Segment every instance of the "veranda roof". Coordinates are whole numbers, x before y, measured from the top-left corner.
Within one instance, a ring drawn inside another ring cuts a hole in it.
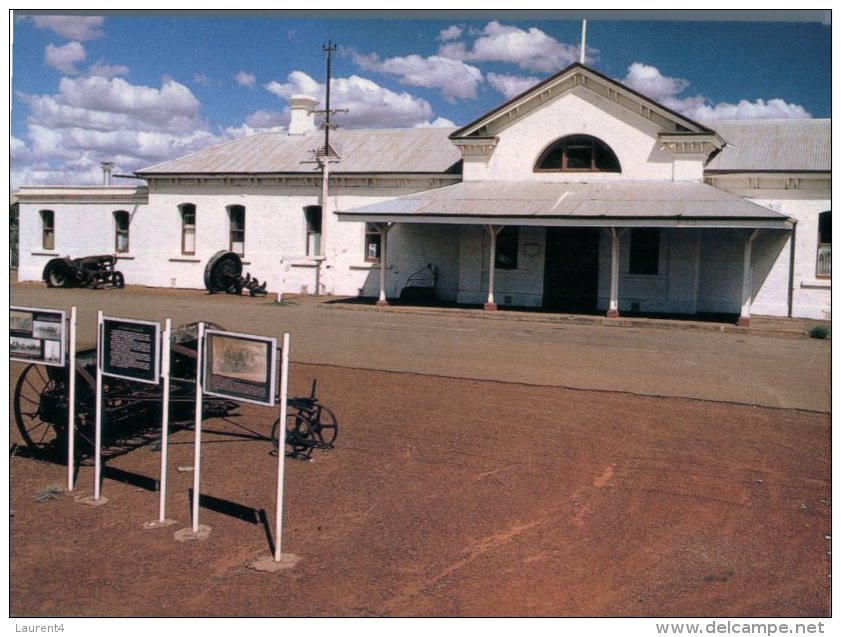
[[[470,181],[346,210],[336,211],[342,221],[465,224],[529,225],[552,226],[683,226],[765,228],[791,228],[793,223],[787,216],[700,182],[630,182],[572,183],[485,181]]]

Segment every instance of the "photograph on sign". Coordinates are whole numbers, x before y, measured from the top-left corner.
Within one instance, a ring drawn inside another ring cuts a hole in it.
[[[158,384],[160,379],[160,327],[158,323],[137,320],[103,317],[101,346],[102,350],[101,367],[103,375],[153,384]]]
[[[205,334],[204,367],[204,393],[247,402],[273,406],[275,399],[277,342],[274,338],[207,330]]]
[[[60,310],[20,307],[10,307],[9,320],[10,344],[10,359],[24,362],[37,363],[53,366],[64,366],[66,346],[66,313]]]

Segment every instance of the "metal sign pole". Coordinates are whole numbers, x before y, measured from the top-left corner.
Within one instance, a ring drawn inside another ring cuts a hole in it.
[[[283,506],[283,493],[285,458],[285,443],[288,394],[288,375],[290,355],[290,337],[289,333],[284,333],[282,343],[281,366],[280,401],[280,418],[278,436],[278,472],[277,479],[276,524],[276,536],[274,562],[279,562],[281,557],[282,520]]]
[[[75,435],[75,411],[76,375],[75,371],[76,351],[76,339],[77,309],[74,305],[71,309],[69,325],[68,387],[68,425],[67,430],[68,434],[67,487],[68,492],[72,492],[74,488]]]
[[[201,436],[203,396],[202,382],[203,378],[203,356],[205,323],[198,322],[197,345],[196,392],[195,413],[194,473],[193,488],[192,517],[192,532],[197,534],[199,525],[199,501],[200,479],[201,447]]]
[[[95,438],[95,471],[94,500],[98,502],[100,498],[101,456],[102,402],[102,367],[103,363],[102,359],[103,345],[103,311],[99,310],[97,314],[97,358],[96,381]]]
[[[167,481],[168,435],[169,408],[170,388],[171,318],[166,318],[165,323],[162,348],[162,367],[163,387],[161,452],[160,487],[159,522],[163,525],[165,521],[166,491]]]

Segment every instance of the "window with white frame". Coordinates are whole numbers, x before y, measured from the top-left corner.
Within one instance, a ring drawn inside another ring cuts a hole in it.
[[[306,255],[313,256],[321,255],[322,214],[322,207],[318,205],[312,205],[304,207],[304,211],[306,224]]]
[[[819,214],[818,233],[818,245],[816,275],[819,278],[831,278],[831,211],[827,211]]]
[[[229,233],[230,237],[229,244],[229,250],[241,256],[244,256],[245,228],[245,207],[241,205],[228,205],[229,225]]]
[[[42,249],[47,250],[51,250],[55,249],[55,238],[54,215],[54,210],[41,210],[40,212],[42,229]]]
[[[129,232],[130,216],[128,212],[124,210],[113,211],[115,226],[115,253],[127,253],[129,250]]]
[[[182,255],[194,255],[196,250],[196,206],[191,203],[184,203],[179,206],[181,218],[181,251]]]
[[[366,223],[365,236],[365,261],[372,263],[380,263],[382,256],[382,226],[374,223]]]

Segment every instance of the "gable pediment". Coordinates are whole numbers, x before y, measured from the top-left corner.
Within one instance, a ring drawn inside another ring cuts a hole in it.
[[[454,132],[450,136],[450,140],[460,148],[475,152],[478,147],[493,150],[492,140],[508,127],[527,118],[540,109],[572,92],[586,91],[655,126],[664,145],[675,153],[709,154],[723,146],[723,142],[714,131],[665,107],[637,92],[579,63],[575,63],[516,97]]]

